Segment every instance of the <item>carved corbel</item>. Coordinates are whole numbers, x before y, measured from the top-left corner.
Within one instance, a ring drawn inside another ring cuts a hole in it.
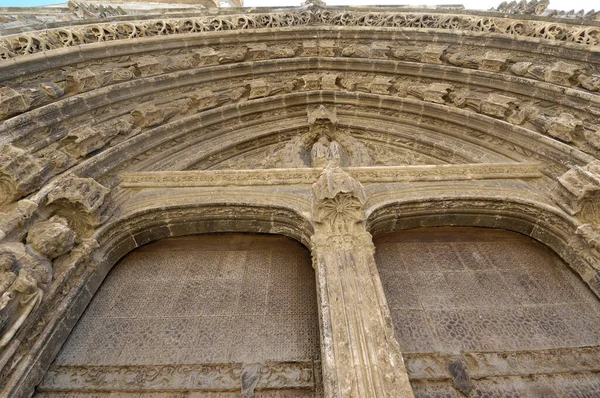
[[[76,178],[72,177],[57,184],[47,195],[47,208],[51,213],[65,218],[72,229],[76,231],[79,236],[86,237],[90,235],[94,229],[105,222],[109,216],[109,190],[91,178]]]
[[[30,103],[27,97],[13,89],[8,87],[0,87],[0,120],[16,114],[21,113],[29,109]]]
[[[448,46],[440,45],[429,45],[420,51],[420,58],[421,62],[429,63],[434,64],[440,64],[444,63],[441,60],[442,56],[446,50]]]
[[[518,62],[511,66],[510,71],[516,75],[523,76],[540,80],[543,80],[548,69],[546,66],[540,65],[536,65],[531,62]]]
[[[249,99],[253,99],[260,98],[268,96],[271,92],[271,88],[269,83],[264,79],[257,79],[249,82],[250,92]]]
[[[413,61],[417,61],[415,62],[421,61],[421,55],[419,49],[413,46],[396,46],[391,49],[391,55],[396,58],[404,60]]]
[[[94,89],[100,87],[101,83],[101,79],[93,72],[88,68],[83,69],[78,69],[68,74],[66,79],[67,83],[66,91],[70,93],[80,93]]]
[[[131,112],[131,116],[133,117],[134,121],[134,125],[139,128],[151,127],[161,124],[165,119],[164,111],[153,104],[144,104],[137,109]]]
[[[223,64],[243,61],[247,53],[247,49],[245,48],[231,49],[225,50],[218,52],[218,63]]]
[[[158,60],[154,57],[150,56],[144,56],[137,59],[135,66],[141,76],[144,77],[162,73],[163,72],[160,65]]]
[[[217,65],[219,61],[218,60],[219,57],[216,51],[213,48],[208,47],[199,49],[193,51],[194,56],[197,60],[199,67],[206,66]]]
[[[479,63],[479,69],[484,70],[498,72],[502,70],[506,64],[510,55],[505,53],[500,53],[496,51],[489,51],[484,54]]]
[[[88,154],[105,146],[106,137],[95,129],[89,126],[84,126],[72,131],[64,138],[61,141],[63,151],[70,155],[75,159],[84,157]]]
[[[392,78],[384,76],[377,76],[369,83],[369,90],[371,93],[387,95],[389,94],[389,91],[392,85]]]
[[[35,224],[30,228],[26,239],[27,245],[40,255],[52,260],[70,251],[74,244],[76,239],[75,232],[68,227],[67,219],[55,216],[48,220],[40,222]]]
[[[546,72],[544,76],[544,80],[548,82],[560,84],[570,86],[568,85],[572,85],[574,77],[577,73],[580,68],[576,65],[569,64],[561,61],[556,63],[550,68]]]
[[[570,214],[576,217],[583,223],[589,223],[593,225],[600,225],[600,161],[596,160],[582,167],[576,166],[558,178],[560,188],[559,193],[560,196],[559,205]]]
[[[432,83],[428,85],[410,85],[406,87],[407,94],[415,97],[427,102],[439,103],[442,104],[446,103],[445,97],[452,91],[454,87],[452,85],[443,83]]]
[[[370,46],[353,44],[343,48],[340,54],[345,57],[367,58],[371,58],[371,50]]]
[[[572,142],[575,135],[579,135],[583,134],[583,122],[572,115],[567,113],[562,113],[558,116],[534,115],[530,120],[533,125],[537,127],[540,131],[547,134],[552,137],[565,142]]]
[[[43,166],[39,160],[24,151],[9,144],[2,144],[0,147],[0,207],[4,204],[9,203],[37,189],[44,181],[46,176],[47,167]]]
[[[479,113],[499,118],[509,118],[513,113],[513,109],[515,109],[519,102],[516,98],[493,93],[487,94],[471,93],[465,90],[450,92],[449,97],[456,106],[461,107],[467,107]]]
[[[268,51],[267,44],[265,43],[257,43],[253,44],[249,44],[248,47],[248,54],[249,60],[255,61],[256,60],[263,60],[268,58]]]
[[[371,55],[371,57],[376,58],[384,58],[382,59],[388,58],[390,53],[390,49],[393,45],[392,43],[386,42],[373,42],[370,47]]]
[[[313,256],[313,265],[316,271],[319,296],[319,312],[322,328],[322,352],[323,382],[326,397],[414,397],[412,392],[399,347],[394,337],[391,319],[373,256],[374,248],[371,235],[366,231],[364,205],[366,198],[363,186],[347,174],[334,162],[330,162],[312,188],[313,196],[313,218],[316,232],[311,239],[311,248]]]

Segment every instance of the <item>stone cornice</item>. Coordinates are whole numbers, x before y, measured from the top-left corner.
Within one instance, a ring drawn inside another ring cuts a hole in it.
[[[241,186],[279,185],[312,184],[322,171],[316,168],[299,168],[295,169],[228,170],[208,171],[174,171],[125,173],[121,175],[122,180],[120,186],[124,188],[153,188],[186,187]],[[542,176],[539,165],[535,163],[503,163],[501,164],[468,164],[446,165],[403,166],[393,167],[352,167],[345,169],[350,175],[363,183],[375,183],[462,180],[538,178]]]

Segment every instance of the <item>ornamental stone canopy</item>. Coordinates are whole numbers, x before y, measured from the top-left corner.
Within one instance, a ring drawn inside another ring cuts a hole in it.
[[[274,396],[285,387],[304,397],[424,397],[410,386],[415,379],[445,381],[462,397],[492,378],[530,377],[544,363],[544,374],[586,374],[590,394],[600,394],[598,339],[583,346],[568,342],[553,351],[435,352],[428,356],[405,355],[383,286],[373,237],[401,230],[448,226],[497,228],[520,233],[550,248],[571,269],[574,280],[592,293],[588,319],[599,313],[600,281],[600,16],[595,12],[568,13],[548,10],[545,1],[504,3],[490,11],[469,11],[460,6],[416,7],[332,7],[315,0],[298,7],[246,8],[236,0],[228,2],[92,2],[26,9],[0,8],[0,389],[2,397],[23,397],[50,392],[125,394],[198,392],[199,396]],[[120,365],[83,368],[51,365],[112,266],[134,249],[164,238],[223,232],[265,233],[290,237],[310,249],[316,282],[321,357],[319,361],[239,363],[174,363],[160,367]],[[567,394],[565,385],[557,382],[545,392]]]

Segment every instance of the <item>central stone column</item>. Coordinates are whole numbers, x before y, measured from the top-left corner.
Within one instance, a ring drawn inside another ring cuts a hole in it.
[[[410,385],[398,344],[394,337],[391,319],[374,259],[374,247],[371,236],[365,229],[365,194],[363,186],[347,174],[335,162],[330,162],[312,188],[313,194],[313,219],[315,223],[315,233],[312,237],[313,264],[317,277],[321,330],[323,381],[326,398],[340,397],[392,397],[397,398],[414,397]]]

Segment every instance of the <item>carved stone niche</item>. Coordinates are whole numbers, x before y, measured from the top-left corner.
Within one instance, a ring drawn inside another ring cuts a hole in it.
[[[106,188],[91,178],[76,178],[72,177],[63,181],[57,185],[48,193],[47,200],[47,207],[51,214],[58,215],[66,219],[70,227],[82,238],[90,235],[94,229],[105,222],[109,216],[109,202],[108,197],[110,190]]]
[[[319,107],[308,112],[307,116],[309,131],[291,140],[277,155],[280,159],[281,167],[323,167],[330,161],[342,166],[370,166],[372,162],[367,148],[355,138],[336,128],[339,121],[335,109],[329,109],[321,104]]]
[[[23,150],[8,144],[4,144],[0,146],[0,206],[13,201],[37,189],[45,179],[46,169],[37,159]]]
[[[576,166],[559,177],[560,196],[559,205],[570,214],[578,218],[581,222],[596,225],[600,225],[600,161],[595,160],[582,167]]]

